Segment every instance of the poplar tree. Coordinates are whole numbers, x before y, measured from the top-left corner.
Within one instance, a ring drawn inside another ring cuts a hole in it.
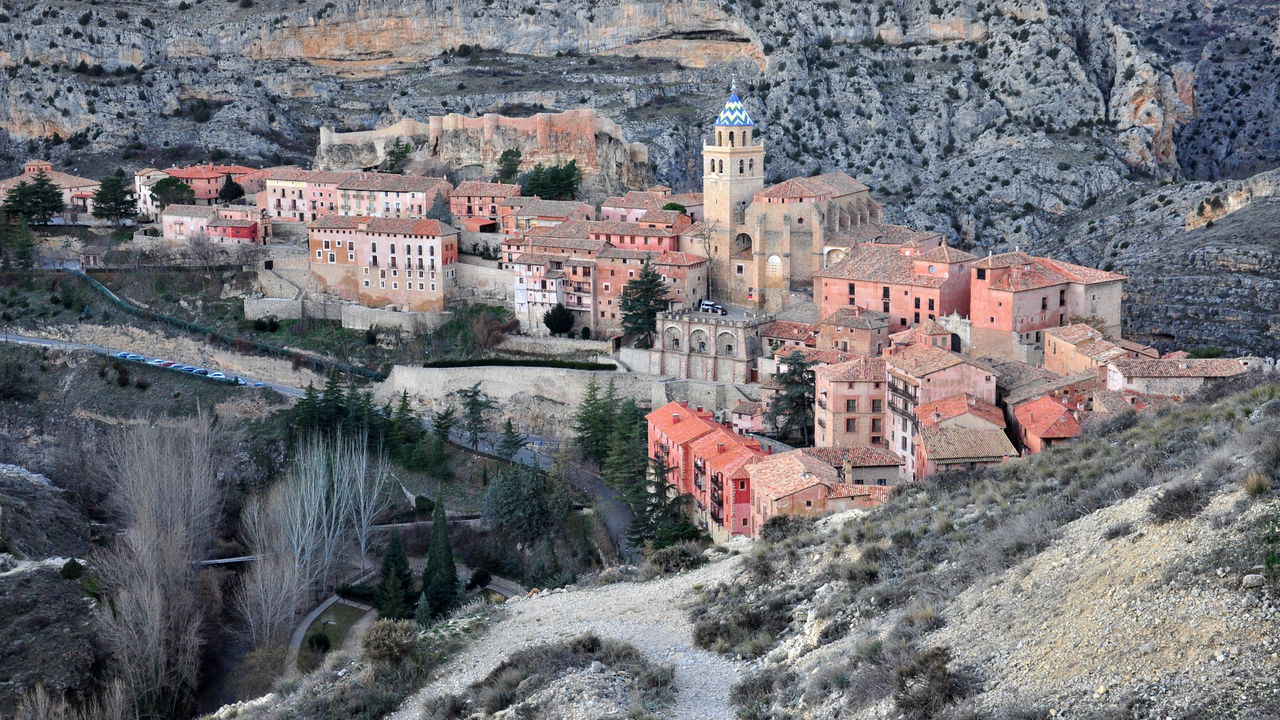
[[[375,590],[375,604],[382,618],[397,619],[405,619],[411,616],[415,594],[413,590],[413,575],[403,548],[400,534],[397,530],[392,535],[386,552],[383,557],[380,570],[380,580]]]
[[[443,501],[438,501],[434,509],[430,547],[422,581],[422,593],[419,603],[417,618],[420,623],[440,616],[452,609],[458,597],[459,589],[456,567],[452,553]]]

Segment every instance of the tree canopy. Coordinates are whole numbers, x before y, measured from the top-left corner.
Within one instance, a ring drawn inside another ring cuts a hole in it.
[[[31,224],[48,224],[53,217],[61,214],[65,208],[61,190],[52,182],[43,171],[34,176],[30,182],[23,180],[10,189],[4,200],[3,211],[8,218],[19,218]]]
[[[558,303],[543,315],[543,323],[548,329],[552,335],[562,335],[571,331],[574,321],[573,313],[562,304]]]
[[[161,210],[172,204],[188,204],[193,202],[195,198],[194,190],[188,185],[177,178],[171,177],[165,177],[153,184],[151,190],[154,201]]]
[[[793,352],[782,360],[786,370],[774,377],[781,389],[771,398],[766,414],[766,420],[774,426],[784,438],[800,442],[805,446],[811,445],[814,419],[815,383],[813,369],[817,361],[805,358],[799,352]]]
[[[29,228],[23,220],[12,223],[0,218],[0,269],[7,271],[12,270],[29,270],[33,268],[35,263],[35,240]]]
[[[552,200],[571,200],[575,198],[582,181],[582,174],[574,159],[565,164],[547,167],[540,163],[521,178],[522,194]]]
[[[522,154],[520,150],[514,148],[503,151],[498,160],[498,169],[497,180],[501,182],[511,182],[516,179],[522,158]]]
[[[118,226],[123,218],[134,215],[136,211],[136,203],[132,183],[125,175],[122,169],[118,168],[115,172],[101,180],[98,190],[94,193],[94,208],[92,213],[94,217],[110,220]]]
[[[677,202],[669,202],[662,206],[661,210],[674,210],[683,213],[687,213],[687,207]]]
[[[447,519],[443,501],[436,501],[432,522],[430,547],[428,551],[427,564],[422,577],[422,592],[418,607],[417,616],[419,623],[425,625],[452,609],[458,598],[459,586],[456,568],[450,542]]]
[[[415,598],[413,575],[403,548],[399,531],[394,531],[382,560],[378,583],[375,588],[375,604],[382,618],[405,619],[411,616]]]
[[[223,184],[218,193],[218,199],[224,203],[229,203],[244,197],[245,193],[243,187],[235,181],[230,173],[227,173],[224,178]]]
[[[385,162],[386,170],[392,173],[402,173],[408,162],[409,156],[412,151],[412,146],[397,139],[393,145],[387,149]]]
[[[496,403],[480,389],[480,383],[478,382],[468,389],[459,391],[462,401],[463,412],[462,417],[465,422],[468,441],[473,448],[477,445],[480,434],[487,430],[489,422],[488,417],[490,412],[496,407]]]
[[[520,450],[524,449],[527,443],[526,437],[515,430],[511,419],[507,418],[504,424],[502,433],[494,452],[498,457],[511,462]]]
[[[435,197],[426,215],[427,219],[434,219],[447,225],[453,225],[455,220],[450,211],[447,198],[445,192],[437,192]]]
[[[614,384],[610,381],[605,392],[601,394],[599,385],[593,376],[587,383],[583,400],[579,405],[574,418],[574,431],[576,444],[585,457],[598,464],[603,464],[608,454],[609,442],[612,433],[614,412],[617,403]]]
[[[637,275],[626,283],[620,302],[623,329],[625,333],[648,337],[656,328],[656,314],[668,308],[667,294],[668,289],[663,277],[656,270],[651,263],[646,261]]]

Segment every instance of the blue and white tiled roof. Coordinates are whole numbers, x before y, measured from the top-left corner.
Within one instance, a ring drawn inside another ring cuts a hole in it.
[[[736,93],[731,93],[715,122],[715,126],[755,126],[744,105]]]

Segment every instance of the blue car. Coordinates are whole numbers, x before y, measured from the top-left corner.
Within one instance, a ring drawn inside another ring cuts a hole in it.
[[[134,361],[140,361],[145,360],[143,356],[133,353],[127,353],[124,357],[129,360]]]
[[[205,369],[201,368],[193,369],[193,373],[198,375],[205,376],[209,376],[209,371]]]
[[[123,359],[127,359],[129,353],[125,352],[119,352],[115,354],[115,357]]]

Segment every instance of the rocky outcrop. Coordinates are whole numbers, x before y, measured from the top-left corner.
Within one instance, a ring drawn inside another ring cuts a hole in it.
[[[530,117],[516,118],[490,113],[475,119],[456,114],[430,117],[424,122],[406,118],[388,127],[375,130],[337,133],[322,127],[315,166],[327,169],[372,168],[384,162],[388,148],[401,141],[414,148],[410,158],[428,166],[451,169],[459,179],[489,179],[498,171],[498,159],[506,149],[520,150],[522,171],[540,164],[551,166],[575,160],[584,175],[584,191],[593,196],[641,188],[652,182],[646,145],[627,142],[619,125],[588,108],[557,113],[539,113]]]

